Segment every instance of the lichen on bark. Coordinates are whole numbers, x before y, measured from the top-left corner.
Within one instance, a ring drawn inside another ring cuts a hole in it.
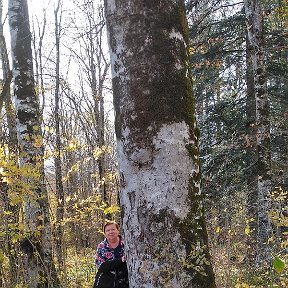
[[[187,49],[188,45],[188,34],[183,1],[178,0],[172,1],[167,0],[159,1],[105,0],[105,7],[112,68],[114,104],[116,113],[115,125],[118,148],[119,165],[122,177],[121,202],[123,213],[123,225],[126,244],[131,287],[216,287],[209,257],[201,194],[198,141],[199,133],[195,119],[192,83],[189,70]]]

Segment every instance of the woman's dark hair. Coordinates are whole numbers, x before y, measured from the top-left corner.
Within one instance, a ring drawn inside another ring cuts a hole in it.
[[[103,228],[103,232],[105,233],[105,230],[108,225],[115,225],[118,231],[119,230],[120,230],[118,223],[115,221],[110,220],[106,220]]]

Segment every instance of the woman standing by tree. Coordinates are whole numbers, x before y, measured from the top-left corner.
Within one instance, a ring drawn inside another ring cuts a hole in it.
[[[119,227],[117,223],[113,221],[107,221],[104,227],[104,233],[106,238],[99,244],[97,248],[96,261],[96,265],[98,269],[94,285],[94,288],[129,288],[128,278],[128,274],[126,262],[126,258],[124,248],[124,244],[123,240],[119,234]]]
[[[198,143],[199,132],[196,121],[188,54],[189,36],[184,1],[180,0],[148,1],[114,0],[104,0],[111,59],[113,92],[115,111],[115,126],[121,175],[121,187],[120,200],[123,213],[123,228],[127,250],[127,261],[129,273],[129,282],[132,287],[199,287],[215,288],[215,282],[208,249],[208,241],[204,217],[202,195],[200,185],[201,180]]]

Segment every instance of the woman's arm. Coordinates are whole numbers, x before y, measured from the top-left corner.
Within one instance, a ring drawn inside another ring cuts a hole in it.
[[[95,263],[98,269],[98,271],[102,272],[106,272],[112,270],[114,270],[121,267],[125,261],[125,259],[124,257],[117,259],[109,260],[109,255],[107,260],[107,254],[111,254],[106,252],[108,251],[100,244],[101,245],[98,245],[96,253],[96,259]]]
[[[108,260],[104,262],[98,266],[98,271],[101,272],[107,272],[113,270],[114,270],[121,267],[123,264],[122,259],[116,259],[112,260]]]

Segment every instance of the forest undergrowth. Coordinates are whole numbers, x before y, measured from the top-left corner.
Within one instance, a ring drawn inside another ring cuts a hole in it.
[[[251,221],[245,219],[245,209],[240,200],[241,197],[238,194],[238,200],[224,208],[221,214],[217,213],[214,209],[210,209],[206,214],[207,225],[210,243],[210,248],[213,264],[214,271],[218,288],[281,288],[288,287],[288,272],[287,268],[288,256],[287,252],[288,246],[287,219],[281,214],[283,201],[287,196],[287,192],[283,191],[274,198],[274,209],[270,214],[271,224],[275,226],[274,233],[270,239],[270,243],[272,251],[271,266],[255,268],[247,259],[247,251],[251,234],[250,225]],[[62,274],[62,281],[66,283],[66,287],[77,288],[75,287],[87,288],[92,286],[96,271],[94,263],[95,249],[91,247],[83,249],[78,253],[73,249],[67,249],[66,275]],[[219,215],[221,215],[221,221],[219,221]]]

